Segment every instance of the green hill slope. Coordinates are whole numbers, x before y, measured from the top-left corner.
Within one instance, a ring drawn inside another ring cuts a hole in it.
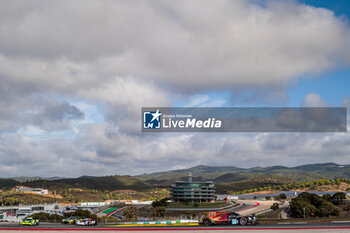
[[[33,181],[22,182],[21,184],[33,187],[47,188],[53,190],[71,188],[94,189],[102,191],[106,190],[111,191],[118,189],[130,189],[138,191],[143,191],[155,188],[165,188],[179,180],[186,180],[190,171],[193,176],[193,181],[200,181],[213,180],[216,184],[218,192],[225,192],[228,190],[239,190],[255,188],[272,185],[278,185],[296,182],[302,182],[323,179],[350,178],[350,165],[340,165],[333,163],[325,163],[321,164],[310,164],[293,167],[278,166],[245,168],[240,168],[233,166],[207,166],[201,165],[186,169],[175,170],[159,172],[135,176],[104,176],[100,177],[84,176],[77,178],[64,178],[52,180],[46,180],[42,179],[38,180],[28,179]],[[12,187],[21,183],[13,179],[0,179],[0,187]]]
[[[17,185],[21,182],[16,181],[15,179],[9,178],[0,178],[0,189],[8,187],[12,187]]]
[[[215,179],[216,178],[229,173],[232,174],[239,174],[244,176],[245,173],[249,173],[272,174],[285,174],[289,175],[292,174],[299,175],[299,178],[303,177],[316,178],[322,177],[323,178],[350,178],[350,165],[340,165],[333,163],[325,163],[321,164],[311,164],[293,167],[278,166],[264,167],[243,168],[239,168],[232,166],[224,166],[220,167],[206,166],[201,165],[186,169],[167,171],[141,175],[136,177],[143,180],[164,180],[178,178],[187,176],[190,171],[194,177],[199,177]]]
[[[46,180],[41,180],[30,182],[26,182],[25,185],[32,187],[49,188],[47,189],[55,190],[65,188],[76,188],[91,189],[102,190],[100,191],[106,190],[111,191],[119,189],[130,189],[140,191],[146,190],[152,188],[152,186],[146,182],[141,181],[135,178],[127,176],[112,176],[94,177],[90,177],[84,176],[84,177],[65,179],[60,179],[52,181]]]

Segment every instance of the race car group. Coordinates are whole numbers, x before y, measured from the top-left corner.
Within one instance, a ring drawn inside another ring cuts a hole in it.
[[[90,218],[71,217],[62,220],[62,224],[72,224],[82,226],[92,226],[97,225],[97,221]],[[33,219],[32,217],[28,217],[26,218],[25,218],[20,221],[20,225],[26,225],[35,226],[39,225],[39,220],[37,219]]]
[[[90,226],[97,225],[97,221],[90,218],[84,218],[76,217],[72,216],[74,217],[70,217],[66,219],[63,219],[62,222],[64,224],[72,224],[84,226]]]
[[[20,225],[30,225],[32,226],[39,225],[39,221],[40,220],[34,219],[32,217],[28,217],[20,220]]]
[[[250,224],[254,225],[258,224],[256,217],[252,215],[253,216],[242,216],[237,213],[233,212],[210,212],[206,214],[205,214],[199,219],[199,223],[208,226],[210,225],[221,224],[244,225]]]
[[[202,215],[199,219],[199,223],[207,226],[212,225],[221,224],[244,225],[250,224],[254,225],[258,224],[256,217],[254,215],[250,216],[242,216],[237,213],[233,212],[209,212]],[[62,224],[72,224],[82,226],[92,226],[97,225],[97,221],[93,219],[89,218],[76,217],[73,216],[62,220]],[[30,225],[34,226],[39,225],[39,220],[31,217],[26,218],[21,220],[19,225]]]

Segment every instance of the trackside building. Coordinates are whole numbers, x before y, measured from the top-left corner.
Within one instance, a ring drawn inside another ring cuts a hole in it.
[[[199,182],[192,181],[192,178],[190,173],[189,180],[187,181],[178,181],[170,186],[171,197],[172,201],[177,202],[211,202],[215,200],[216,199],[215,192],[215,187],[214,182],[211,181]]]

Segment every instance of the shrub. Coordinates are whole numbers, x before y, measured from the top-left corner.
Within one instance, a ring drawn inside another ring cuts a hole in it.
[[[278,203],[274,203],[270,208],[273,210],[278,210],[279,208],[279,204]]]
[[[73,212],[67,212],[63,214],[63,217],[66,218],[73,216],[81,217],[84,218],[92,218],[96,219],[98,217],[95,215],[91,214],[91,212],[87,210],[83,210],[79,209],[80,210],[77,210]]]
[[[166,207],[167,205],[167,201],[171,199],[169,198],[165,198],[161,199],[162,200],[152,202],[152,207],[155,207],[153,208],[161,206]]]
[[[347,206],[343,207],[343,210],[346,211],[350,211],[350,205],[345,205]]]
[[[160,206],[156,207],[151,207],[149,210],[153,217],[164,217],[166,213],[165,207],[163,206]]]
[[[138,216],[138,211],[137,207],[133,206],[130,206],[126,208],[123,212],[123,216],[124,216],[126,220],[130,221],[131,220],[136,220]]]
[[[346,198],[346,194],[343,192],[338,192],[334,194],[333,194],[331,198],[332,203],[336,205],[338,205],[342,203],[343,203],[343,202]]]
[[[311,194],[306,192],[303,192],[297,197],[293,199],[290,203],[290,208],[291,216],[301,218],[299,217],[304,217],[304,208],[305,210],[305,217],[310,217],[317,216],[322,217],[335,216],[339,215],[339,209],[335,207],[332,203],[328,201],[330,196],[326,195],[322,197],[321,197],[315,194]]]

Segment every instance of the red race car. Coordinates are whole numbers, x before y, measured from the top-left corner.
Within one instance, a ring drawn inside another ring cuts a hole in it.
[[[245,225],[250,224],[254,225],[258,224],[257,220],[255,216],[242,216],[237,213],[233,212],[209,212],[205,214],[199,219],[199,223],[207,226],[217,224],[224,224],[241,225]]]

